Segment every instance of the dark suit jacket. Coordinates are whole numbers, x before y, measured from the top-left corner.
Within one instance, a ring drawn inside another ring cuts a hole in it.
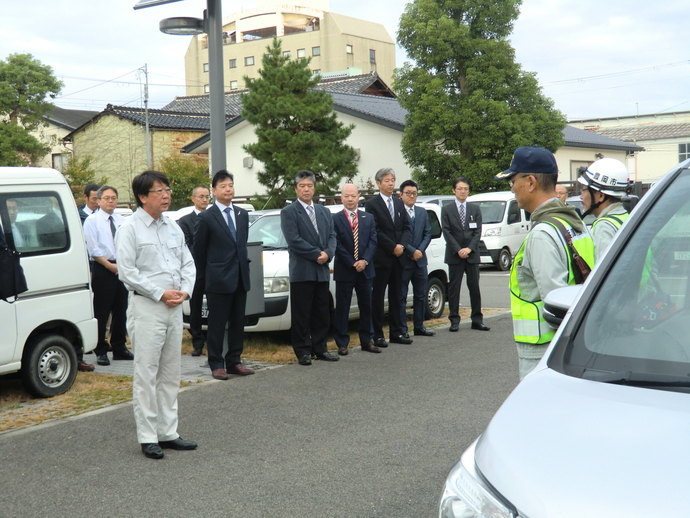
[[[51,248],[63,248],[66,244],[67,234],[65,229],[65,225],[61,219],[52,210],[36,222],[36,230],[39,243],[41,246]]]
[[[190,251],[194,256],[194,235],[196,230],[198,217],[195,211],[193,209],[192,212],[184,216],[177,221],[185,236],[185,241]]]
[[[446,242],[446,246],[444,262],[447,264],[459,264],[463,260],[457,254],[460,249],[469,247],[472,251],[466,260],[469,263],[480,263],[479,246],[482,230],[482,219],[479,207],[471,203],[466,203],[465,227],[462,227],[456,203],[454,202],[442,206],[442,230]]]
[[[334,268],[334,281],[354,281],[358,273],[353,266],[355,262],[353,233],[349,217],[344,211],[333,214],[334,227],[337,239]],[[359,259],[364,259],[369,263],[363,272],[365,278],[370,279],[375,276],[375,271],[373,259],[377,246],[376,225],[373,216],[357,209],[358,219],[358,253]]]
[[[204,279],[205,292],[212,293],[229,294],[238,290],[240,275],[242,280],[242,288],[246,291],[250,290],[249,265],[247,253],[248,225],[248,216],[245,210],[233,205],[235,215],[237,242],[232,238],[225,214],[215,204],[197,216],[197,226],[194,238],[194,257],[197,270],[197,280]]]
[[[406,215],[403,201],[397,197],[393,196],[393,204],[395,215],[395,221],[391,219],[390,214],[386,205],[381,196],[378,194],[365,202],[365,210],[374,215],[376,221],[377,241],[378,245],[374,260],[376,268],[391,268],[394,262],[397,261],[401,264],[400,259],[392,253],[397,244],[401,244],[405,248],[410,242],[411,238],[409,217]]]
[[[78,207],[78,210],[80,217],[82,225],[83,226],[85,220],[88,218],[89,214],[88,214],[84,211],[84,207],[87,206],[85,204],[83,205]]]
[[[336,248],[336,236],[330,211],[324,206],[314,203],[316,220],[319,232],[318,235],[305,209],[299,201],[295,201],[281,210],[281,228],[288,244],[289,258],[289,274],[291,282],[320,281],[330,281],[330,271],[328,262],[320,266],[316,261],[321,251],[325,252],[331,260],[334,256]]]
[[[427,212],[426,210],[418,206],[414,206],[415,217],[414,224],[410,218],[411,234],[411,241],[406,247],[401,260],[404,267],[417,267],[422,268],[428,266],[428,260],[426,254],[426,250],[431,242],[431,228]],[[411,257],[416,250],[420,250],[424,255],[417,261],[412,260]]]

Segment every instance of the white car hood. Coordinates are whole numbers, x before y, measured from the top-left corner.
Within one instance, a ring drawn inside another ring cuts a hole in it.
[[[687,516],[690,508],[690,492],[686,484],[690,461],[690,394],[623,386],[583,380],[563,375],[549,369],[541,369],[526,377],[497,412],[477,445],[475,462],[487,481],[520,511],[525,518],[581,517],[658,517]]]
[[[263,250],[263,269],[265,278],[280,277],[289,277],[289,255],[287,250]]]

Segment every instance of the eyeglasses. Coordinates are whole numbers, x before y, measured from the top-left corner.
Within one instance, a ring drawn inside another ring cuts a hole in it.
[[[516,181],[517,180],[521,178],[525,178],[533,175],[530,174],[523,174],[510,179],[508,181],[510,188],[512,188]]]
[[[173,191],[171,190],[173,189],[167,188],[169,189],[150,190],[147,192],[152,194],[161,195],[166,194],[171,195]]]
[[[411,197],[415,197],[419,194],[416,192],[405,191],[405,192],[401,193]]]

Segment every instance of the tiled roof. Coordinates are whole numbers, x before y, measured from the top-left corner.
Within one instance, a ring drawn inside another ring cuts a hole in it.
[[[690,136],[690,123],[677,123],[675,124],[651,124],[628,126],[606,128],[598,129],[596,133],[620,140],[634,142],[661,139],[666,139],[684,137]]]
[[[156,129],[168,129],[187,130],[208,131],[210,127],[210,119],[208,115],[196,113],[188,113],[177,111],[149,109],[149,127]],[[132,121],[145,126],[146,120],[145,109],[115,106],[108,104],[103,113],[109,113]]]
[[[631,151],[644,151],[642,147],[607,136],[573,127],[568,125],[564,128],[563,132],[566,146],[579,147],[609,149]]]
[[[399,103],[397,99],[377,96],[354,94],[348,94],[331,92],[335,110],[344,113],[382,124],[389,127],[403,131],[405,124],[405,118],[408,112]]]
[[[372,96],[394,97],[393,93],[374,71],[373,73],[355,76],[333,77],[323,79],[315,88],[333,93],[337,92],[354,94],[365,93]],[[208,113],[210,103],[208,94],[202,95],[178,97],[163,107],[163,110],[174,111],[181,111],[191,113]],[[241,94],[246,93],[247,89],[225,92],[225,104],[226,116],[231,117],[238,116],[241,112]]]

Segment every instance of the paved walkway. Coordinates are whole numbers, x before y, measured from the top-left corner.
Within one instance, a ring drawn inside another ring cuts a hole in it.
[[[187,355],[181,355],[181,381],[189,381],[191,382],[212,380],[211,372],[208,365],[206,356],[194,357]],[[84,356],[84,360],[88,363],[94,364],[96,368],[95,373],[133,376],[133,362],[121,360],[115,361],[112,360],[112,353],[107,354],[112,363],[108,366],[97,365],[95,354],[89,353]],[[244,365],[256,371],[266,368],[272,365],[247,360],[243,360]]]

